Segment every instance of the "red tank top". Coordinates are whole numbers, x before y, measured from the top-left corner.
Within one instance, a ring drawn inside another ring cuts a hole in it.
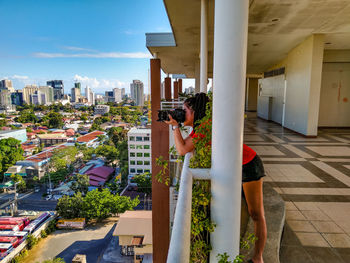
[[[243,144],[243,153],[242,164],[244,165],[248,163],[253,160],[256,155],[256,153],[253,149],[249,147],[245,144]],[[194,130],[192,130],[192,131],[189,135],[190,137],[195,138],[196,136]]]

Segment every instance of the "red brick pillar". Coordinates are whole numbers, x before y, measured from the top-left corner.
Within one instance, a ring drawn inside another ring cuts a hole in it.
[[[173,83],[173,95],[174,99],[178,99],[178,83],[179,82],[175,81]]]
[[[171,79],[170,77],[166,77],[164,81],[164,86],[165,92],[164,90],[165,94],[165,99],[166,101],[170,101],[171,99]]]
[[[153,263],[162,263],[166,262],[169,244],[170,236],[169,199],[169,187],[163,183],[159,183],[156,178],[156,175],[162,168],[156,165],[156,158],[162,155],[165,160],[169,160],[169,127],[163,123],[155,121],[158,119],[158,110],[160,109],[161,91],[161,82],[160,59],[150,59],[151,91],[151,100],[152,122],[151,126],[152,132],[151,136],[152,158],[152,224],[153,246]],[[168,172],[165,176],[169,176]]]
[[[178,89],[179,93],[183,93],[182,88],[182,79],[179,79],[178,82]]]

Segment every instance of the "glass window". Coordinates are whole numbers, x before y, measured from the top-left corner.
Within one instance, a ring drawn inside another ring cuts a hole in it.
[[[135,165],[135,161],[133,160],[131,160],[130,163],[130,165]]]
[[[135,137],[134,136],[130,136],[129,139],[131,141],[135,141]]]
[[[136,145],[136,149],[143,149],[142,145]]]
[[[144,161],[144,165],[150,165],[150,161]]]
[[[130,152],[130,157],[135,157],[135,153],[134,152]]]
[[[130,149],[135,149],[135,145],[130,145]]]
[[[150,149],[150,145],[144,145],[144,149]]]
[[[143,161],[137,161],[137,165],[143,165]]]
[[[149,141],[151,139],[148,137],[144,137],[144,141]]]
[[[150,157],[150,153],[144,153],[144,157]]]
[[[143,172],[143,169],[137,169],[137,173],[140,174],[144,173]]]
[[[142,153],[137,153],[137,157],[142,157]]]
[[[144,171],[145,173],[148,172],[149,174],[150,170],[149,169],[145,169]]]
[[[135,173],[135,169],[133,168],[131,168],[130,171],[130,173]]]
[[[136,141],[142,141],[142,137],[141,136],[137,136],[136,139]]]

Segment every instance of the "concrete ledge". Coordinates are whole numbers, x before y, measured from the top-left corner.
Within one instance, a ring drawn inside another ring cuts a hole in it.
[[[279,256],[281,239],[284,225],[285,221],[285,203],[281,197],[268,183],[264,183],[263,188],[263,192],[265,215],[267,226],[267,240],[263,256],[264,262],[269,263],[280,263]],[[254,225],[252,220],[249,216],[246,203],[242,197],[241,228],[241,233],[245,233],[244,234],[245,239],[249,233],[254,233]],[[248,256],[246,256],[245,260],[252,258],[254,246],[252,246],[249,252]]]

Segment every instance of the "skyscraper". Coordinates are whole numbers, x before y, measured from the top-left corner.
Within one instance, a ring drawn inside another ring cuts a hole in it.
[[[39,88],[40,98],[39,102],[43,105],[50,104],[54,101],[54,92],[53,87],[49,86],[40,86]],[[45,96],[42,95],[45,94]]]
[[[130,84],[131,98],[135,101],[135,105],[138,106],[143,106],[144,104],[144,87],[143,83],[139,80],[133,80],[133,83]]]
[[[74,102],[78,102],[81,95],[80,88],[75,87],[71,89],[71,101]]]
[[[118,88],[114,88],[113,91],[114,102],[121,102],[122,100],[122,89]]]
[[[11,108],[12,105],[11,100],[11,93],[8,89],[4,88],[0,88],[0,106],[3,108],[7,109]]]
[[[59,100],[63,99],[64,95],[64,88],[63,81],[61,80],[50,80],[52,81],[47,81],[47,86],[51,86],[53,89],[54,100]]]
[[[31,95],[35,94],[38,91],[38,87],[35,85],[26,85],[23,89],[23,99],[25,103],[29,104],[33,103],[31,101]]]
[[[11,101],[13,105],[22,106],[23,104],[23,92],[20,90],[16,90],[15,92],[11,93]]]

